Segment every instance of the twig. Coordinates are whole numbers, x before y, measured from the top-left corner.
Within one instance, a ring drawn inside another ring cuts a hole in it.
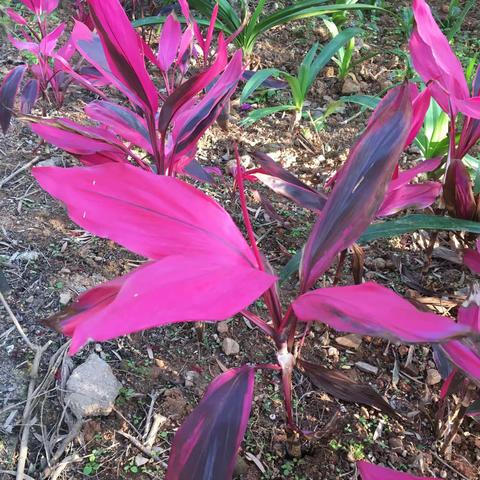
[[[168,419],[162,415],[158,413],[154,415],[153,420],[152,426],[145,441],[145,446],[150,449],[153,447],[154,442],[155,442],[158,431],[163,423]]]
[[[164,451],[160,452],[152,451],[151,449],[146,447],[137,439],[131,435],[125,432],[119,430],[115,431],[133,444],[132,445],[136,448],[146,456],[151,459],[158,460],[158,456]]]
[[[159,392],[154,392],[151,396],[151,400],[146,420],[143,438],[147,438],[149,435],[152,417],[155,403],[159,396]]]
[[[16,471],[4,470],[0,470],[0,473],[3,474],[7,475],[16,476]],[[29,476],[25,474],[24,475],[24,480],[35,480],[34,478]]]
[[[0,300],[7,312],[15,326],[17,330],[22,337],[24,341],[27,345],[32,351],[36,351],[38,348],[38,346],[33,344],[28,338],[13,312],[10,308],[2,292],[0,292]],[[1,184],[0,187],[1,189]]]
[[[0,183],[0,189],[11,180],[16,177],[16,176],[29,168],[39,161],[40,161],[41,157],[40,156],[36,156],[30,161],[3,179]]]
[[[469,480],[468,477],[465,476],[460,472],[444,460],[437,454],[433,451],[432,452],[433,456],[439,461],[446,467],[455,473],[461,478],[465,480]]]

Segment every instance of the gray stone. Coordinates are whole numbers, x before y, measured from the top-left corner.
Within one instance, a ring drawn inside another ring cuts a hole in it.
[[[364,372],[369,373],[376,375],[378,374],[378,367],[372,365],[365,362],[362,362],[360,361],[355,363],[356,367],[360,370]]]
[[[228,322],[226,321],[221,321],[217,323],[217,332],[221,334],[226,334],[228,331]]]
[[[67,403],[78,418],[85,417],[106,415],[110,414],[113,408],[115,400],[118,395],[122,385],[115,377],[110,366],[96,354],[92,353],[84,363],[74,369],[67,382],[67,387],[68,393],[66,399]]]
[[[222,343],[222,348],[225,354],[228,355],[235,355],[239,353],[240,348],[238,343],[234,340],[230,338],[225,338]]]
[[[60,296],[59,301],[62,306],[65,306],[69,304],[71,300],[72,297],[70,293],[68,292],[63,292],[65,293],[61,293]]]
[[[426,382],[429,386],[434,385],[440,383],[442,379],[441,375],[436,369],[430,368],[431,369],[427,369]]]

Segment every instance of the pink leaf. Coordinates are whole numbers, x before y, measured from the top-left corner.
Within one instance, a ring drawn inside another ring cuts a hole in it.
[[[370,124],[352,149],[340,177],[328,199],[313,228],[304,250],[301,266],[302,291],[308,290],[318,278],[328,269],[336,254],[353,244],[374,217],[383,200],[387,187],[404,147],[411,126],[411,104],[408,86],[396,87],[387,100],[390,108],[384,108],[383,100],[377,108],[380,112]]]
[[[34,55],[38,56],[39,52],[39,46],[36,42],[20,40],[16,38],[9,34],[8,33],[7,37],[14,47],[22,51],[22,50],[26,50],[30,51]]]
[[[4,134],[6,133],[9,127],[15,100],[19,86],[26,70],[26,65],[19,65],[10,71],[4,78],[0,88],[0,126]]]
[[[235,257],[239,265],[250,266],[256,265],[254,255],[230,216],[219,204],[199,190],[175,178],[155,175],[126,164],[106,164],[97,167],[87,168],[36,168],[32,172],[44,189],[67,205],[70,217],[81,226],[96,235],[112,239],[138,254],[155,259],[170,255],[216,255],[220,258]]]
[[[442,349],[458,367],[474,379],[480,380],[480,348],[472,342],[465,341],[453,340],[442,345]]]
[[[439,480],[431,477],[419,477],[409,474],[393,470],[380,466],[375,465],[365,461],[360,461],[356,463],[361,475],[362,480]]]
[[[166,480],[191,480],[193,471],[196,479],[228,480],[232,478],[236,456],[247,427],[253,397],[254,375],[254,368],[246,365],[240,368],[228,370],[213,381],[197,408],[189,415],[175,435],[172,447],[166,476]]]
[[[468,117],[476,119],[480,119],[480,96],[476,96],[468,99],[462,100],[456,98],[452,98],[452,104],[454,108],[462,113]]]
[[[431,95],[430,88],[428,87],[419,93],[415,91],[415,95],[412,98],[412,123],[408,137],[406,141],[406,146],[410,145],[416,137],[422,126],[427,112],[430,105]]]
[[[162,29],[160,38],[157,58],[159,67],[163,72],[167,72],[177,56],[177,52],[181,41],[182,35],[181,26],[173,13],[167,17],[167,19]]]
[[[293,306],[295,313],[301,321],[319,321],[327,324],[336,330],[374,336],[379,336],[396,341],[411,343],[433,343],[442,342],[456,337],[468,335],[472,331],[466,326],[458,324],[448,318],[429,313],[418,311],[412,304],[389,289],[372,282],[368,282],[360,285],[341,287],[322,288],[303,294],[294,301]]]
[[[108,126],[108,128],[128,141],[133,143],[150,153],[154,152],[153,151],[146,123],[144,119],[129,109],[112,102],[104,101],[95,101],[90,103],[85,107],[85,111],[90,118]]]
[[[480,275],[480,240],[477,240],[476,246],[476,250],[470,249],[465,249],[463,252],[463,261],[466,266],[475,274]]]
[[[27,25],[27,21],[20,15],[17,13],[11,8],[7,8],[6,11],[7,14],[11,20],[20,25]]]
[[[388,216],[407,208],[423,209],[433,204],[442,191],[442,184],[439,182],[424,182],[424,183],[409,185],[411,184],[404,185],[398,188],[394,189],[389,188],[382,205],[376,215],[378,217]]]
[[[410,50],[414,66],[425,82],[436,81],[449,94],[461,100],[467,99],[469,95],[467,83],[460,62],[453,52],[446,38],[436,23],[425,0],[413,0],[413,11],[415,19],[415,28],[410,41]],[[445,95],[438,95],[438,89],[433,89],[432,94],[445,110]]]
[[[448,167],[443,189],[443,193],[446,206],[449,212],[456,217],[470,220],[474,218],[476,211],[476,203],[474,195],[472,182],[469,174],[462,160],[458,159],[452,159]]]
[[[192,46],[193,34],[191,27],[188,27],[182,35],[181,41],[179,46],[178,53],[176,60],[176,64],[180,70],[181,73],[185,76],[190,58]]]
[[[42,39],[39,45],[39,49],[40,53],[44,56],[50,56],[53,52],[57,44],[58,39],[63,33],[65,29],[65,24],[63,23],[58,26],[51,32]]]
[[[274,282],[274,277],[232,257],[223,258],[215,254],[198,256],[192,255],[187,249],[185,255],[175,255],[145,264],[126,275],[92,289],[84,294],[64,312],[60,316],[62,320],[59,324],[60,330],[65,334],[73,337],[70,353],[74,354],[90,340],[104,341],[135,332],[172,323],[200,321],[219,321],[231,317],[255,301]],[[51,324],[59,320],[58,316],[48,321]],[[131,228],[127,222],[125,229]]]
[[[119,1],[120,0],[89,0],[91,15],[104,48],[104,52],[111,70],[116,77],[136,96],[137,104],[154,115],[158,107],[158,95],[154,84],[147,72],[141,46],[141,42],[137,33],[132,26]]]
[[[161,134],[165,136],[168,127],[172,119],[179,109],[193,98],[197,94],[209,85],[225,67],[227,63],[227,52],[226,45],[221,34],[219,36],[219,44],[217,57],[215,61],[208,70],[194,76],[182,84],[167,98],[160,111],[158,123],[158,128]]]
[[[189,153],[194,152],[198,141],[209,126],[213,124],[221,112],[222,108],[234,92],[241,77],[243,72],[242,57],[242,53],[239,49],[235,54],[223,73],[216,82],[215,84],[201,100],[200,102],[182,115],[182,119],[176,118],[172,136],[175,141],[170,160],[170,168],[182,167],[186,164],[180,161],[183,156],[190,158]]]

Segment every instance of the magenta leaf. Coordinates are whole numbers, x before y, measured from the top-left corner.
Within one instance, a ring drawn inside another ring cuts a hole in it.
[[[426,182],[418,184],[407,184],[395,189],[389,187],[383,203],[376,215],[378,217],[391,215],[407,208],[423,209],[433,204],[442,191],[442,184],[439,182]]]
[[[303,253],[300,273],[303,291],[307,290],[329,267],[336,254],[352,245],[373,219],[384,198],[387,187],[401,154],[410,130],[412,114],[409,90],[406,85],[395,89],[388,100],[389,108],[384,110],[382,101],[377,108],[382,110],[370,124],[351,151],[341,175],[328,199],[313,228]]]
[[[218,53],[215,61],[208,70],[194,76],[179,86],[172,94],[168,96],[160,111],[158,123],[158,128],[162,136],[165,136],[166,132],[171,121],[174,116],[179,109],[193,98],[198,93],[209,85],[225,67],[227,63],[227,53],[226,46],[221,33],[219,39]]]
[[[357,464],[362,480],[439,480],[432,477],[419,477],[409,474],[389,469],[382,466],[378,466],[362,460],[362,461],[357,462]]]
[[[30,114],[35,104],[38,97],[39,91],[39,82],[35,79],[30,79],[25,85],[22,91],[20,102],[21,106],[20,109],[23,114]]]
[[[42,39],[39,45],[39,53],[44,56],[51,56],[57,44],[58,39],[63,33],[65,29],[65,24],[63,23],[59,25],[51,32]]]
[[[132,26],[119,1],[115,0],[89,0],[91,15],[103,46],[106,58],[112,72],[135,96],[137,104],[154,115],[158,107],[158,95],[154,84],[147,72],[141,46],[141,42],[137,33]]]
[[[388,403],[371,386],[364,384],[360,384],[352,380],[346,373],[336,369],[329,369],[323,366],[299,359],[299,364],[302,371],[309,377],[311,381],[316,387],[341,400],[372,406],[394,417],[398,417],[398,415]]]
[[[219,204],[196,188],[172,177],[158,176],[126,164],[106,164],[97,167],[87,168],[64,168],[50,167],[33,169],[33,174],[45,190],[66,204],[71,219],[95,235],[108,238],[141,255],[154,259],[172,255],[216,255],[221,258],[234,257],[239,265],[250,266],[257,265],[253,253],[230,216]]]
[[[167,72],[177,56],[177,52],[180,45],[182,35],[181,26],[173,13],[172,13],[166,20],[162,29],[160,38],[157,58],[159,67],[163,72]]]
[[[219,376],[212,382],[203,398],[195,410],[189,415],[175,435],[172,447],[166,476],[166,480],[192,480],[193,471],[195,480],[231,480],[238,450],[246,430],[253,397],[254,375],[254,367],[244,366],[239,368],[229,370]]]
[[[436,23],[430,10],[425,0],[413,0],[413,11],[415,19],[415,27],[410,40],[410,49],[413,65],[425,83],[434,82],[431,86],[431,93],[445,111],[449,113],[449,94],[462,101],[469,97],[469,91],[461,63],[455,55],[450,46],[448,41]]]
[[[458,218],[462,218],[468,220],[473,219],[476,213],[476,203],[474,195],[472,182],[468,172],[463,162],[459,159],[452,159],[448,167],[443,189],[443,193],[445,204],[450,214]]]
[[[236,52],[224,71],[215,84],[200,101],[200,102],[187,111],[182,113],[181,118],[176,118],[172,136],[175,143],[170,158],[170,168],[174,168],[177,163],[180,168],[184,166],[180,163],[181,157],[191,158],[191,154],[195,151],[197,143],[208,127],[214,123],[217,118],[235,90],[243,71],[242,60],[242,52],[240,50]]]
[[[106,125],[113,131],[128,141],[133,143],[151,154],[153,151],[145,120],[137,114],[127,108],[108,101],[95,101],[90,103],[85,107],[85,111],[90,118],[97,121],[101,124]]]
[[[294,311],[299,319],[306,322],[317,321],[325,323],[339,331],[384,337],[390,340],[411,343],[434,343],[443,342],[456,337],[461,337],[471,334],[471,329],[467,326],[455,323],[451,319],[430,313],[418,311],[412,304],[395,293],[391,290],[373,282],[369,282],[359,285],[318,289],[303,294],[293,302]]]
[[[173,255],[145,264],[126,275],[92,289],[84,294],[65,311],[46,322],[73,338],[69,353],[74,354],[90,340],[104,341],[135,332],[174,323],[204,321],[209,322],[225,320],[239,312],[255,301],[275,281],[273,277],[234,258],[222,258],[214,254],[206,255],[191,255],[187,252],[183,255]]]
[[[119,157],[117,161],[126,161],[126,156],[121,142],[110,132],[104,128],[81,125],[65,118],[59,118],[54,120],[42,120],[42,123],[31,123],[31,129],[38,135],[48,142],[76,156],[86,156],[100,153],[105,154],[109,153]]]
[[[24,75],[26,69],[26,65],[19,65],[9,72],[5,77],[0,87],[0,125],[4,134],[7,132],[10,122],[12,116],[15,99],[20,84]]]
[[[285,196],[304,208],[319,211],[324,207],[327,197],[323,193],[319,192],[302,182],[295,176],[286,170],[279,164],[266,154],[259,152],[255,152],[254,157],[262,168],[254,173],[255,177],[278,194]]]
[[[465,249],[463,252],[463,261],[466,266],[475,274],[480,275],[480,240],[477,240],[476,246],[476,250],[470,249]]]
[[[27,25],[27,21],[22,16],[17,13],[11,8],[6,8],[5,12],[9,17],[10,19],[19,25]]]

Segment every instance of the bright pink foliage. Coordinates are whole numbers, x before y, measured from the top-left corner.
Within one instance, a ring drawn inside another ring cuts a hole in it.
[[[439,480],[432,477],[419,477],[409,474],[393,470],[382,466],[378,466],[365,461],[358,461],[357,464],[362,480]]]

